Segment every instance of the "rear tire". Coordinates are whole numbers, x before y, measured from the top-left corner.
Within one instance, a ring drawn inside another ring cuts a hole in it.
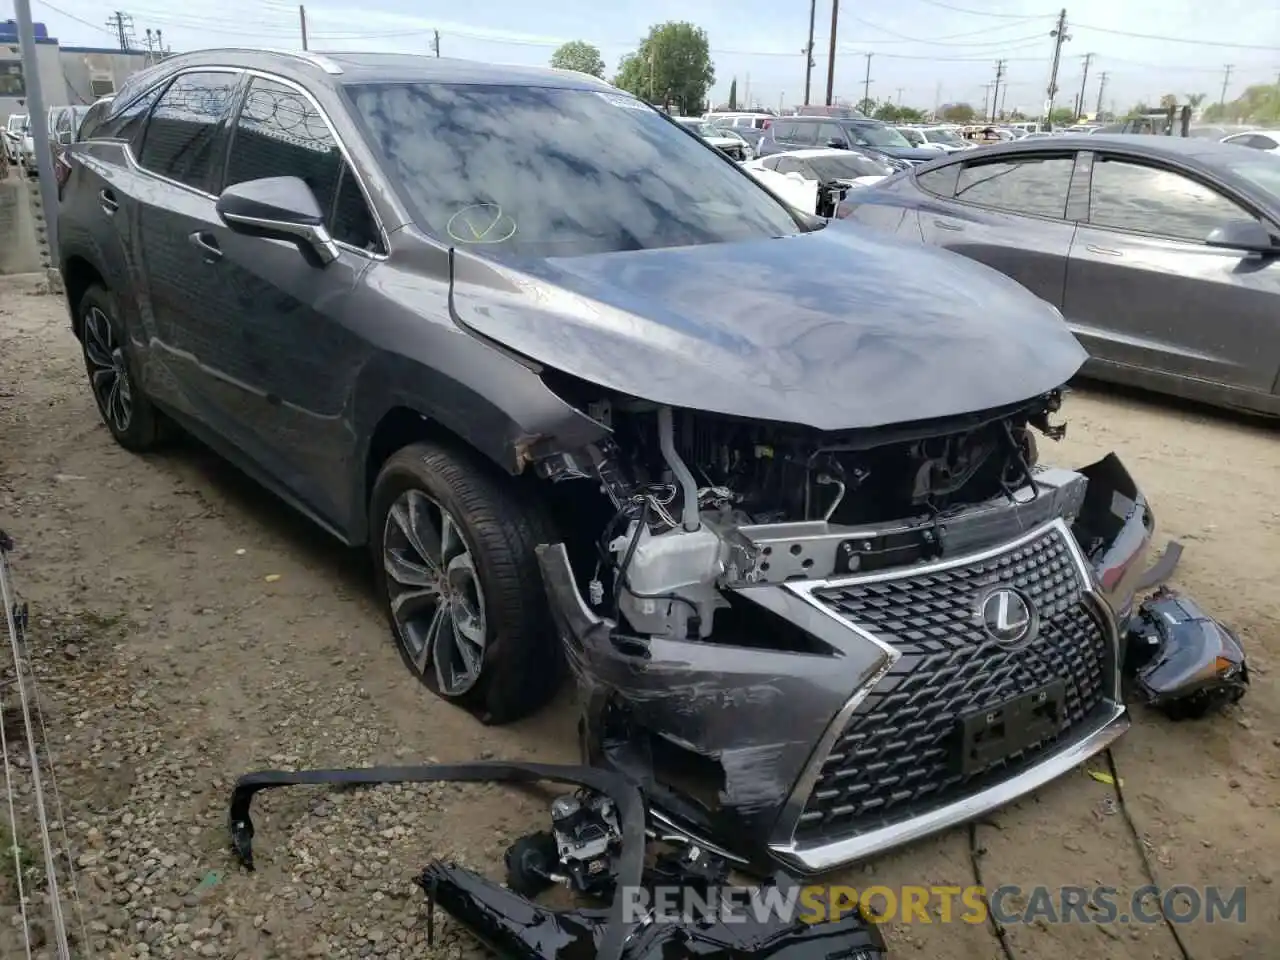
[[[130,359],[122,316],[115,296],[103,286],[94,283],[84,292],[77,306],[82,350],[91,391],[103,421],[116,441],[125,448],[135,452],[152,450],[163,438],[161,416],[141,390]]]
[[[394,642],[408,668],[436,695],[470,709],[485,724],[502,724],[522,718],[545,704],[554,694],[563,675],[563,659],[550,616],[534,547],[551,539],[541,507],[479,457],[429,441],[407,446],[389,458],[377,477],[370,502],[371,544],[378,595],[386,610]]]

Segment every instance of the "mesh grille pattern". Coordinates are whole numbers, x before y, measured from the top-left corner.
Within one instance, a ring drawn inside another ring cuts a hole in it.
[[[1106,633],[1081,601],[1083,585],[1061,530],[1054,528],[1034,540],[991,557],[947,569],[813,592],[816,600],[901,652],[902,656],[853,714],[824,764],[797,828],[796,840],[829,841],[907,819],[973,793],[1033,765],[1041,755],[1106,710],[1114,668]],[[963,776],[956,762],[961,717],[994,707],[1059,679],[1065,682],[1065,715],[1058,733],[977,773]],[[976,606],[983,592],[997,585],[1018,587],[1031,599],[1040,612],[1039,634],[1026,647],[1011,650],[988,638],[976,625]]]

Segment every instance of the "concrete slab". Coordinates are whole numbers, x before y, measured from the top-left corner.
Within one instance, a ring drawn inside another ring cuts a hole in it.
[[[29,192],[36,188],[34,181],[27,181],[12,170],[9,176],[0,182],[0,275],[27,273],[43,271]]]

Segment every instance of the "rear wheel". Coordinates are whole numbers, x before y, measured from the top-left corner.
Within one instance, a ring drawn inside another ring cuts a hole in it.
[[[396,645],[406,665],[438,696],[471,709],[484,723],[499,724],[518,719],[543,705],[553,695],[562,674],[560,650],[551,623],[534,548],[547,540],[542,512],[510,482],[477,457],[432,443],[417,443],[403,449],[387,460],[375,484],[371,506],[375,575]]]
[[[139,388],[125,348],[126,338],[116,298],[101,285],[94,284],[82,296],[78,306],[83,354],[91,390],[102,418],[115,440],[127,449],[140,452],[153,448],[161,438],[160,415]]]

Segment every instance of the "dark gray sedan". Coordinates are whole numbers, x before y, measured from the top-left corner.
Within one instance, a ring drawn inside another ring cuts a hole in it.
[[[1106,379],[1257,412],[1280,416],[1280,158],[1247,148],[1199,139],[1145,136],[1074,135],[994,146],[920,166],[848,197],[836,214],[908,238],[949,249],[1002,271],[1060,309],[1091,356],[1084,372]]]

